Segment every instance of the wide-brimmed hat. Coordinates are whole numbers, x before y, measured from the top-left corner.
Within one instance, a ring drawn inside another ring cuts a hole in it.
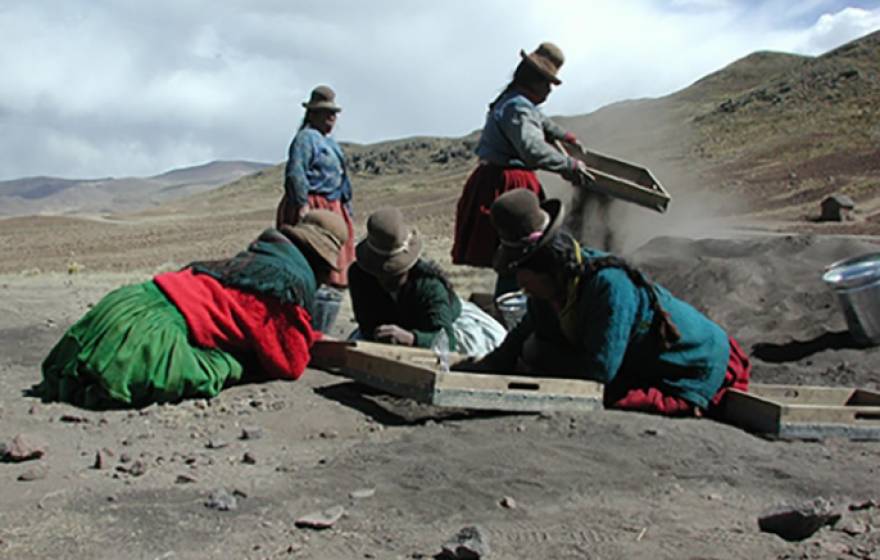
[[[356,246],[356,255],[358,265],[373,276],[396,276],[405,272],[414,266],[421,254],[422,242],[417,230],[407,227],[402,214],[398,208],[386,208],[373,213],[367,220],[367,237]]]
[[[343,109],[335,103],[336,94],[329,86],[321,85],[314,88],[311,93],[310,98],[307,102],[302,103],[303,107],[309,110],[328,110],[338,112]]]
[[[310,210],[296,225],[292,226],[286,224],[281,226],[280,231],[293,240],[299,241],[305,244],[335,271],[340,271],[338,265],[340,250],[348,239],[348,228],[343,218],[331,210]]]
[[[554,84],[558,85],[562,83],[557,75],[564,62],[564,56],[560,48],[552,42],[543,42],[538,46],[536,50],[528,54],[523,50],[519,51],[524,62],[530,65]]]
[[[533,192],[525,189],[517,189],[499,196],[490,208],[491,219],[500,239],[500,244],[493,258],[493,268],[500,273],[506,273],[528,260],[536,250],[546,244],[561,225],[564,214],[564,205],[557,199],[549,199],[541,203]]]

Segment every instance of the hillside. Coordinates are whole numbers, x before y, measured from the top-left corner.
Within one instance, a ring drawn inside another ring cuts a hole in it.
[[[38,214],[106,214],[135,211],[157,206],[172,199],[202,193],[264,168],[267,164],[243,161],[216,161],[205,164],[171,171],[151,177],[104,178],[83,180],[48,177],[32,177],[0,182],[0,216],[14,216]]]
[[[677,217],[693,217],[694,211],[735,221],[761,222],[770,227],[815,229],[819,231],[880,231],[880,155],[880,133],[876,117],[880,112],[880,31],[817,57],[771,52],[755,52],[665,97],[617,102],[590,114],[557,118],[563,125],[576,132],[589,148],[650,166],[674,197],[671,213],[663,217],[636,209],[627,210],[661,234],[680,221]],[[409,195],[448,186],[447,198],[453,201],[475,161],[470,151],[478,137],[477,133],[461,139],[408,138],[368,146],[346,145],[355,179],[357,206],[365,211],[385,202],[388,190]],[[206,207],[247,200],[249,207],[272,205],[280,195],[282,165],[191,201]],[[820,200],[834,191],[850,195],[861,210],[857,223],[813,224]],[[569,188],[549,176],[544,178],[551,192],[566,194]]]
[[[614,206],[610,218],[623,250],[631,250],[657,235],[724,235],[743,228],[826,233],[880,233],[880,132],[875,115],[880,114],[880,78],[876,61],[880,59],[880,33],[874,33],[817,58],[765,52],[751,54],[667,97],[618,102],[587,115],[557,118],[563,125],[575,131],[589,148],[647,165],[674,197],[669,212],[663,215],[622,203]],[[0,220],[0,239],[5,247],[33,246],[48,226],[55,234],[40,244],[30,265],[43,270],[65,270],[72,261],[91,270],[149,268],[237,251],[255,232],[273,223],[275,208],[282,192],[283,163],[264,168],[208,192],[180,197],[120,221],[99,223],[70,216]],[[360,236],[366,215],[388,204],[400,207],[425,236],[429,255],[447,262],[455,205],[465,180],[477,161],[472,151],[479,136],[477,132],[462,138],[409,138],[368,145],[346,144],[355,191],[355,223]],[[858,203],[857,221],[841,223],[814,223],[820,201],[831,192],[847,193]],[[549,193],[567,197],[572,189],[553,176],[541,175]],[[22,270],[22,266],[12,254],[0,257],[0,271]],[[150,179],[156,182],[180,179],[183,185],[193,178],[188,171]],[[128,249],[123,256],[105,241],[109,237]],[[72,190],[64,182],[45,189]]]

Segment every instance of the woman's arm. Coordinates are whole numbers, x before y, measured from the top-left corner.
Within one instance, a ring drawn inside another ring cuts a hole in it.
[[[289,196],[293,196],[298,207],[308,206],[309,184],[306,173],[310,166],[314,152],[314,138],[304,129],[296,135],[290,146],[285,173],[285,184]]]
[[[538,111],[524,106],[511,104],[507,107],[499,125],[522,161],[529,167],[541,169],[565,175],[573,174],[577,168],[577,161],[561,153],[546,142],[544,119]]]

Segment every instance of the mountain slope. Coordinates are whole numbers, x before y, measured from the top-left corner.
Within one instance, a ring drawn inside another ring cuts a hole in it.
[[[202,165],[170,171],[153,177],[106,178],[85,180],[65,179],[50,177],[32,177],[0,182],[0,216],[39,214],[98,214],[134,211],[152,207],[175,198],[204,192],[265,168],[269,164],[241,161],[218,161]]]

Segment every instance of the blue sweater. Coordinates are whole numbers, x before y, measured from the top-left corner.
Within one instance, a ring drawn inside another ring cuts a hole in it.
[[[539,341],[548,342],[558,354],[553,361],[565,364],[549,366],[563,369],[562,375],[569,374],[607,384],[620,375],[638,379],[688,401],[702,408],[706,407],[723,382],[729,357],[729,341],[724,330],[690,305],[674,296],[660,286],[654,285],[659,301],[680,332],[681,338],[665,351],[659,347],[657,334],[651,330],[654,315],[646,288],[636,286],[621,268],[603,268],[596,272],[586,271],[580,280],[577,304],[578,315],[576,344],[570,343],[563,334],[558,314],[548,302],[530,297],[526,317],[508,336],[503,344],[485,359],[489,367],[512,371],[527,339],[533,334]],[[583,249],[584,259],[598,258],[606,254],[598,250]]]
[[[285,189],[289,197],[293,197],[300,206],[307,204],[309,194],[319,194],[332,201],[341,199],[347,206],[352,197],[351,185],[345,168],[343,152],[334,139],[307,125],[297,133],[291,143],[285,171]]]

